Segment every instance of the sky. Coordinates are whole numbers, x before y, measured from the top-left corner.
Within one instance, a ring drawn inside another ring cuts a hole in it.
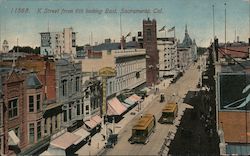
[[[157,20],[157,30],[161,29],[164,25],[169,29],[175,26],[176,37],[181,41],[184,39],[185,25],[187,24],[189,36],[193,39],[195,39],[198,46],[208,47],[213,37],[213,18],[212,5],[215,5],[215,35],[219,38],[219,42],[224,42],[225,26],[225,7],[224,3],[226,2],[227,14],[227,41],[235,41],[235,32],[241,41],[247,41],[249,36],[249,0],[125,0],[49,0],[0,0],[0,28],[1,44],[5,38],[9,42],[10,48],[17,44],[17,37],[19,46],[32,46],[30,47],[40,46],[40,32],[53,31],[58,32],[62,31],[64,27],[72,27],[77,34],[77,45],[81,46],[89,43],[91,34],[93,39],[92,43],[96,42],[101,43],[107,38],[111,38],[111,40],[120,41],[121,33],[125,35],[131,31],[132,36],[136,36],[138,31],[142,31],[142,20],[148,18]],[[151,12],[126,12],[120,13],[121,10],[148,10]],[[158,37],[164,37],[166,33],[157,31]],[[105,13],[106,9],[115,10],[117,12],[109,13]],[[166,36],[173,36],[174,32],[168,32]],[[55,12],[46,12],[46,10],[52,10]],[[62,12],[62,10],[67,10],[70,12]],[[93,12],[86,12],[87,9]],[[132,40],[129,36],[127,40]],[[29,11],[25,12],[26,8]],[[76,12],[80,10],[81,12]]]

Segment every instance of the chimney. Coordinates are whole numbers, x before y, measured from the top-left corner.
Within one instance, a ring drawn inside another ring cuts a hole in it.
[[[248,44],[250,47],[250,38],[248,38]]]
[[[237,43],[239,43],[239,36],[237,36]]]
[[[125,48],[126,44],[126,41],[124,36],[122,36],[121,39],[120,43],[121,45],[121,49],[125,49],[126,47]]]

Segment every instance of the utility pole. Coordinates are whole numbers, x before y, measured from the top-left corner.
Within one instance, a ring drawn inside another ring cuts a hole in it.
[[[226,2],[224,3],[225,7],[225,54],[227,50],[226,51],[227,46],[226,43],[227,45],[226,38],[226,28],[227,30],[226,24],[227,20],[226,22]]]

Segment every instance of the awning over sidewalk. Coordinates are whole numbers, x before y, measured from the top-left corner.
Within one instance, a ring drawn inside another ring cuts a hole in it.
[[[91,129],[95,128],[97,125],[97,123],[93,120],[90,119],[84,122],[90,129]]]
[[[87,120],[84,122],[85,124],[88,128],[88,130],[92,130],[94,128],[98,125],[101,124],[102,120],[102,118],[98,115],[96,115],[92,117],[88,120]]]
[[[148,87],[144,87],[144,88],[140,90],[143,91],[150,92],[150,89]]]
[[[96,115],[90,119],[94,120],[97,124],[100,124],[102,122],[102,118],[98,115]]]
[[[69,147],[74,144],[74,145],[78,143],[79,141],[80,139],[81,141],[81,136],[71,133],[67,132],[58,137],[54,140],[51,141],[50,144],[51,145],[58,148],[65,150]]]
[[[20,142],[20,140],[17,136],[13,130],[12,130],[8,132],[8,137],[9,135],[8,141],[8,145],[11,146],[15,146],[19,144]]]
[[[137,102],[141,100],[141,97],[135,94],[131,95],[128,99],[130,99],[132,101]]]
[[[76,131],[72,133],[75,134],[81,137],[79,140],[74,143],[74,144],[78,144],[79,143],[85,139],[90,136],[90,133],[84,129],[82,128],[81,128]]]
[[[111,116],[114,115],[120,115],[128,109],[115,97],[108,101],[108,108],[107,115]]]

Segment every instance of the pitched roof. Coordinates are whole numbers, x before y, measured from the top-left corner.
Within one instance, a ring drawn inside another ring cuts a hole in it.
[[[26,84],[27,88],[32,89],[36,89],[42,87],[42,85],[40,81],[36,75],[35,73],[31,73],[27,76],[26,80]]]

